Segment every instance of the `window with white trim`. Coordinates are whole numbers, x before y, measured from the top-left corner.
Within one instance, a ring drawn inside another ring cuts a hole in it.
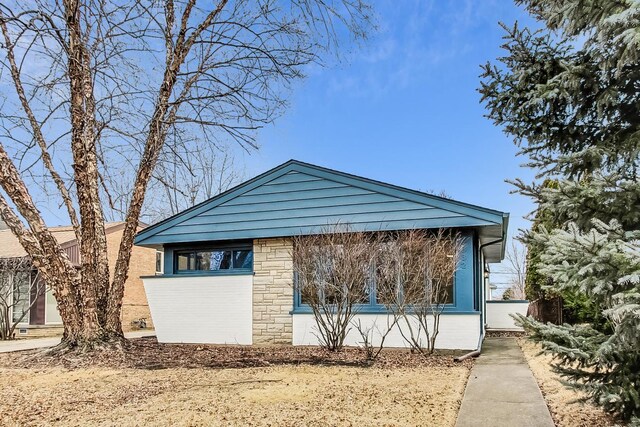
[[[155,261],[155,270],[156,274],[163,274],[164,270],[164,254],[163,252],[158,250],[155,255],[156,256]]]

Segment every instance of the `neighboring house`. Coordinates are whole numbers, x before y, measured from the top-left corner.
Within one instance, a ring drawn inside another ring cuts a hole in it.
[[[147,327],[152,327],[147,301],[140,276],[154,274],[156,270],[157,250],[140,247],[134,247],[132,253],[128,280],[125,284],[125,291],[122,310],[123,328],[127,330],[137,327],[132,322],[142,319],[146,319]],[[45,335],[59,332],[62,324],[55,299],[51,290],[45,286],[37,286],[44,291],[38,294],[34,292],[13,311],[32,307],[19,326],[19,334],[25,335]],[[71,226],[49,227],[50,231],[75,265],[80,265],[80,255],[79,246]],[[19,258],[27,256],[18,240],[10,230],[0,223],[0,258]],[[105,228],[110,270],[114,268],[124,227],[124,222],[105,223]],[[32,277],[36,276],[36,271],[32,270]],[[18,318],[20,313],[11,313]]]
[[[453,303],[447,305],[442,316],[437,348],[476,349],[483,334],[485,326],[486,264],[503,260],[508,220],[508,214],[292,160],[205,202],[141,231],[136,238],[137,245],[164,251],[164,275],[143,278],[159,342],[310,345],[318,343],[314,317],[294,291],[294,267],[291,253],[293,236],[317,233],[336,223],[349,224],[351,230],[376,232],[396,230],[448,228],[458,230],[464,238],[464,247],[453,285]],[[383,306],[372,300],[358,308],[357,318],[365,324],[385,321],[387,315]],[[387,337],[388,346],[405,346],[398,330]],[[361,341],[355,331],[351,331],[347,339],[349,346]]]

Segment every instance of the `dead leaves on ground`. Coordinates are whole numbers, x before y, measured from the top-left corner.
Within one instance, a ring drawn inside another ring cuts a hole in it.
[[[207,368],[211,369],[230,368],[264,367],[283,365],[308,365],[392,368],[405,367],[445,367],[460,366],[459,362],[453,362],[454,352],[445,352],[427,357],[401,349],[390,349],[383,351],[375,362],[368,361],[363,351],[356,348],[346,348],[339,352],[329,352],[319,347],[282,345],[283,346],[245,346],[223,345],[159,344],[155,338],[142,338],[128,341],[124,348],[104,349],[86,354],[78,355],[72,352],[64,354],[49,354],[41,350],[19,352],[0,355],[0,366],[29,368],[60,367],[67,369],[87,368],[91,367],[126,368],[154,370],[177,368]],[[472,360],[461,362],[465,366],[471,366]]]

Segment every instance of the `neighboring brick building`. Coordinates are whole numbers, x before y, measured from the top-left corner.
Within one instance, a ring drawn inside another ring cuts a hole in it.
[[[156,273],[156,249],[133,246],[128,279],[125,284],[125,291],[122,310],[122,320],[124,330],[136,329],[138,319],[145,319],[147,328],[153,327],[141,276],[152,275]],[[24,323],[19,325],[19,334],[30,336],[39,336],[56,334],[61,332],[61,321],[52,292],[48,290],[44,293],[30,296],[30,301],[26,303],[26,309],[34,302],[29,313],[24,319]],[[59,227],[50,227],[50,231],[60,244],[74,264],[79,265],[79,248],[71,225]],[[10,230],[0,224],[0,258],[20,258],[28,256],[17,239]],[[114,269],[124,226],[124,222],[105,223],[109,264],[111,275]]]

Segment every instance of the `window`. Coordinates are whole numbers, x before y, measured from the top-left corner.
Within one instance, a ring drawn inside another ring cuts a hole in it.
[[[295,307],[310,306],[314,309],[320,304],[337,307],[353,303],[360,305],[359,309],[381,312],[401,308],[417,312],[424,309],[448,306],[449,311],[466,309],[456,301],[456,272],[466,268],[459,260],[464,241],[456,234],[433,235],[430,231],[418,231],[414,233],[407,232],[385,233],[378,235],[376,239],[358,241],[350,247],[338,240],[339,234],[334,238],[304,237],[294,241],[294,255]],[[473,284],[465,280],[464,284],[471,292]],[[468,302],[463,298],[462,303]]]
[[[369,304],[372,284],[370,277],[370,266],[362,266],[362,270],[357,267],[361,262],[354,261],[345,253],[344,246],[340,244],[322,246],[316,245],[311,248],[309,257],[308,270],[309,275],[304,277],[309,286],[298,287],[300,294],[300,300],[302,304],[308,304],[312,301],[320,301],[324,304],[337,304],[342,301],[353,301],[358,304]],[[349,285],[345,285],[339,276],[348,275]],[[336,264],[341,266],[340,271],[336,271]],[[351,267],[344,267],[347,263]],[[299,276],[295,275],[297,281]]]
[[[28,314],[24,314],[29,311],[31,296],[31,289],[30,272],[17,272],[13,274],[14,278],[13,287],[14,285],[13,301],[14,305],[13,310],[13,322],[21,321],[24,323],[28,323]]]
[[[394,302],[394,300],[401,299],[410,304],[419,304],[428,301],[432,301],[437,304],[453,304],[454,300],[454,278],[450,280],[433,279],[430,285],[422,279],[418,282],[411,283],[411,281],[405,282],[403,286],[399,287],[395,286],[380,286],[376,287],[376,294],[377,304],[389,304]]]
[[[199,271],[220,272],[235,270],[246,271],[251,271],[253,267],[253,254],[251,249],[203,249],[201,250],[176,251],[175,261],[176,271],[180,272]]]
[[[444,281],[440,284],[439,293],[439,302],[446,304],[453,304],[454,301],[453,298],[454,287],[453,280],[448,281]]]
[[[0,273],[0,288],[5,292],[11,290],[11,294],[7,295],[12,300],[7,302],[11,305],[11,318],[12,322],[22,321],[22,323],[28,322],[28,314],[24,314],[29,311],[31,299],[31,272],[26,270],[18,271],[4,271]]]
[[[395,284],[398,280],[396,276],[392,277],[385,277],[385,272],[375,264],[370,267],[370,272],[364,282],[362,292],[356,296],[359,304],[371,305],[380,308],[396,303],[403,300],[410,305],[423,303],[428,300],[432,300],[434,304],[454,304],[454,286],[455,276],[447,279],[433,278],[430,286],[423,276],[414,274],[404,278],[404,286],[399,287]],[[331,304],[337,299],[342,297],[342,288],[330,285],[334,282],[330,279],[324,279],[325,286],[313,287],[306,288],[302,290],[298,289],[300,298],[298,304],[308,305],[312,299],[319,298],[327,304]],[[379,280],[387,283],[378,283]],[[295,280],[299,277],[296,273]]]
[[[156,274],[162,274],[164,270],[163,269],[163,252],[161,251],[156,251],[156,256],[155,260],[156,264],[155,269]]]

